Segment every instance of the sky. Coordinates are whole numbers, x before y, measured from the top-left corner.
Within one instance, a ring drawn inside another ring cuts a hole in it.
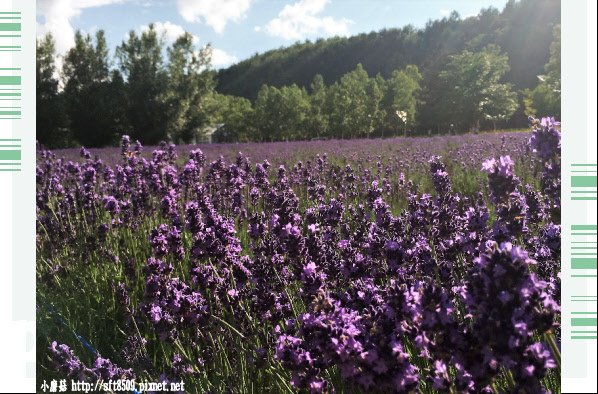
[[[508,0],[37,0],[37,35],[41,36],[50,31],[54,36],[58,53],[62,56],[73,44],[73,37],[76,30],[92,34],[99,29],[103,29],[112,52],[126,37],[131,30],[141,32],[153,22],[169,44],[185,31],[192,33],[198,46],[210,43],[213,49],[211,65],[215,68],[222,68],[264,51],[290,45],[298,41],[311,40],[336,36],[349,36],[389,28],[402,27],[409,24],[422,28],[428,20],[441,19],[455,9],[463,18],[476,15],[481,9],[491,6],[501,10]]]

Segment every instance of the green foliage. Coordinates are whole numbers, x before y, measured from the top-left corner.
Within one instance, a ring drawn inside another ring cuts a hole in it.
[[[36,47],[36,119],[37,139],[40,143],[49,148],[53,148],[71,145],[71,140],[65,129],[66,123],[66,117],[62,110],[63,106],[62,98],[59,93],[59,81],[56,76],[57,72],[55,61],[55,43],[51,34],[47,34],[44,38],[37,40]]]
[[[187,143],[200,134],[203,127],[207,124],[208,116],[205,110],[205,99],[214,87],[213,73],[206,69],[210,62],[211,50],[209,46],[196,52],[193,42],[193,36],[189,33],[185,33],[177,39],[168,51],[169,60],[168,69],[168,80],[169,84],[166,96],[166,100],[168,108],[168,126],[169,140]]]
[[[168,48],[152,24],[142,34],[132,31],[115,52],[116,70],[112,64],[102,30],[93,36],[76,33],[74,47],[65,55],[61,82],[57,77],[54,45],[51,35],[37,41],[37,118],[38,140],[46,146],[55,148],[74,145],[101,146],[114,144],[120,134],[126,133],[146,144],[155,144],[162,140],[184,143],[199,140],[205,131],[218,126],[213,139],[217,141],[271,141],[322,138],[345,138],[398,135],[408,130],[446,132],[453,123],[456,129],[502,127],[523,127],[527,121],[523,114],[560,116],[560,3],[556,0],[510,0],[501,12],[494,8],[482,9],[477,16],[463,19],[455,12],[446,18],[428,22],[422,30],[408,26],[344,38],[340,37],[300,43],[254,56],[217,73],[210,68],[211,47],[196,48],[192,35],[185,33]],[[521,92],[524,110],[519,111],[515,90]]]
[[[280,113],[283,114],[282,121],[282,131],[286,133],[286,139],[295,140],[306,138],[306,124],[310,109],[310,103],[308,94],[306,90],[297,86],[295,83],[290,86],[285,86],[280,89],[281,96],[280,99]]]
[[[125,101],[125,94],[122,76],[116,71],[110,73],[108,51],[104,33],[101,29],[95,36],[95,46],[90,34],[83,35],[78,30],[75,36],[75,46],[68,51],[64,59],[63,70],[65,106],[69,121],[69,126],[74,138],[82,145],[94,147],[109,145],[117,143],[119,133],[125,132],[126,122],[124,109]]]
[[[77,90],[85,87],[97,82],[102,82],[108,79],[109,73],[109,66],[108,51],[104,30],[99,30],[95,36],[95,47],[91,34],[83,35],[80,30],[75,33],[75,45],[67,53],[64,59],[63,70],[63,77],[65,81],[65,90]]]
[[[560,24],[555,26],[553,33],[553,41],[550,46],[550,57],[548,63],[545,65],[546,77],[545,79],[547,84],[560,94],[561,88],[561,28]]]
[[[561,111],[560,100],[561,102],[561,49],[560,24],[554,27],[553,35],[554,39],[550,47],[550,57],[548,63],[544,66],[545,74],[538,77],[540,81],[536,87],[532,90],[523,90],[526,114],[536,116],[555,116],[560,119]]]
[[[475,52],[490,44],[498,44],[509,57],[510,72],[505,75],[505,82],[513,83],[517,89],[532,88],[537,84],[536,76],[542,73],[549,56],[548,48],[552,39],[552,27],[560,22],[561,2],[557,0],[510,0],[501,12],[494,8],[483,9],[477,16],[463,18],[456,13],[444,18],[428,22],[421,30],[409,25],[404,27],[384,29],[377,32],[365,33],[349,37],[337,37],[301,42],[288,47],[269,51],[254,56],[219,72],[217,90],[221,93],[242,96],[254,100],[262,84],[278,87],[295,83],[299,86],[308,87],[316,74],[321,74],[328,84],[334,83],[361,63],[370,76],[379,74],[388,79],[394,70],[404,68],[410,64],[417,65],[424,78],[422,85],[428,86],[444,65],[448,56],[459,53],[465,49]],[[431,94],[435,94],[434,86],[430,86]]]
[[[367,73],[361,64],[358,64],[356,69],[342,76],[339,82],[333,84],[330,88],[330,99],[332,104],[330,115],[330,128],[334,136],[342,138],[364,137],[369,135],[373,132],[377,117],[379,113],[379,108],[378,104],[382,97],[382,92],[376,80],[368,77]]]
[[[527,89],[523,91],[525,108],[525,115],[542,117],[545,116],[553,116],[560,118],[561,109],[560,94],[557,94],[550,86],[545,83],[540,83],[537,87],[532,90]]]
[[[104,33],[101,29],[95,35],[95,39],[78,31],[75,35],[75,45],[66,53],[61,74],[64,88],[61,92],[56,74],[54,42],[50,35],[37,42],[37,104],[38,108],[37,125],[39,142],[50,147],[63,147],[77,143],[90,147],[110,145],[117,143],[121,134],[127,133],[147,144],[154,144],[165,139],[187,142],[200,133],[209,120],[206,99],[214,90],[214,72],[209,69],[211,50],[209,46],[196,51],[193,42],[193,37],[187,33],[178,38],[167,51],[169,63],[165,64],[162,57],[164,46],[163,38],[158,35],[154,26],[150,25],[149,29],[139,35],[133,30],[116,51],[119,69],[112,69]]]
[[[397,120],[395,112],[400,108],[410,113],[406,124],[414,125],[417,111],[417,95],[420,90],[421,76],[415,66],[409,66],[404,70],[397,70],[393,75],[393,79],[387,82],[379,75],[371,79],[359,64],[356,69],[343,76],[339,82],[327,87],[322,76],[316,75],[310,87],[309,93],[296,85],[284,86],[280,88],[264,85],[258,94],[253,113],[238,121],[233,117],[227,121],[227,112],[250,114],[250,103],[245,104],[237,96],[216,95],[209,110],[218,114],[214,119],[225,124],[220,131],[219,140],[232,141],[246,140],[271,141],[324,138],[351,138],[368,136],[383,127],[384,120],[388,118],[394,123],[389,126],[397,130]],[[244,135],[230,131],[230,121],[235,123],[234,129],[243,129],[242,124],[253,132]],[[239,102],[240,108],[233,105],[235,101]]]
[[[167,128],[169,124],[168,90],[169,86],[168,73],[164,64],[162,53],[164,46],[164,42],[155,29],[154,25],[150,24],[149,29],[139,35],[134,31],[130,32],[127,41],[123,41],[116,51],[116,55],[120,68],[127,80],[127,107],[128,117],[131,127],[131,136],[142,141],[147,144],[155,144],[167,137]]]
[[[279,129],[277,121],[278,115],[279,115],[276,109],[277,102],[280,92],[277,88],[263,85],[259,92],[255,102],[253,123],[258,131],[258,140],[263,141],[275,139],[279,137]]]
[[[500,53],[500,48],[494,45],[489,45],[481,51],[476,53],[465,50],[459,54],[451,57],[445,69],[440,74],[440,81],[443,87],[441,96],[439,100],[451,109],[446,109],[446,120],[456,125],[467,126],[479,125],[480,120],[487,119],[495,121],[509,118],[517,108],[516,95],[511,90],[511,85],[500,83],[501,79],[509,69],[508,56]]]
[[[493,122],[493,129],[496,130],[496,122],[501,121],[508,120],[518,108],[517,94],[511,90],[511,86],[508,84],[495,84],[485,89],[485,97],[481,104],[481,111],[485,119],[489,120]]]
[[[245,142],[255,140],[255,129],[250,121],[254,116],[252,104],[249,100],[241,97],[231,96],[214,93],[207,98],[207,113],[211,115],[209,120],[211,124],[221,124],[222,126],[218,129],[213,138],[217,142]]]
[[[310,138],[319,138],[327,136],[329,128],[329,120],[328,115],[329,111],[328,92],[323,77],[318,73],[310,85],[310,106],[309,115],[307,121],[307,136]]]
[[[280,89],[269,86],[263,86],[259,93],[255,104],[254,121],[255,126],[259,133],[262,141],[283,140],[293,140],[305,138],[306,135],[307,121],[310,111],[310,104],[309,97],[306,90],[294,84],[290,86],[285,86]]]
[[[421,88],[422,77],[416,65],[409,65],[403,70],[395,70],[385,84],[385,92],[382,103],[382,107],[384,111],[384,117],[382,127],[383,131],[391,131],[414,125],[416,121],[418,105],[418,98]],[[396,114],[399,110],[407,113],[406,123],[401,120]]]

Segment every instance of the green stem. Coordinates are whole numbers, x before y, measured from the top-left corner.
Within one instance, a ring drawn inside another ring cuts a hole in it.
[[[560,376],[561,366],[561,356],[560,351],[558,347],[553,333],[549,332],[545,334],[546,339],[551,349],[557,365],[559,374]]]
[[[512,374],[510,370],[505,370],[505,374],[507,378],[510,388],[515,389],[517,386],[514,379]]]
[[[218,317],[219,316],[212,315],[212,319],[213,318],[223,324],[237,334],[240,338],[245,339],[245,336],[234,327],[230,324],[224,320]]]

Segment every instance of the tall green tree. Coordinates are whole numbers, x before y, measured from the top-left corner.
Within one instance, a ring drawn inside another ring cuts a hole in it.
[[[280,141],[306,138],[307,119],[310,109],[309,97],[306,90],[299,87],[294,84],[290,86],[284,86],[279,89],[273,86],[264,85],[260,90],[255,103],[254,120],[256,128],[259,130],[262,141]]]
[[[538,76],[539,82],[537,86],[532,90],[524,90],[524,101],[527,115],[542,116],[554,116],[560,119],[561,113],[561,43],[560,24],[555,26],[553,33],[553,41],[550,47],[550,57],[544,68],[546,74]]]
[[[342,76],[340,80],[330,87],[330,98],[332,105],[330,116],[330,127],[334,136],[340,138],[366,137],[373,132],[379,109],[379,103],[382,96],[382,91],[374,78],[370,78],[361,64],[358,64],[356,69]]]
[[[95,35],[95,43],[90,34],[84,35],[78,30],[75,35],[75,45],[67,53],[64,59],[63,68],[64,91],[66,112],[68,116],[70,129],[74,138],[81,144],[87,146],[103,146],[113,144],[118,140],[118,134],[125,132],[124,94],[122,80],[119,75],[111,74],[110,70],[109,57],[104,31],[100,30]]]
[[[553,41],[550,46],[550,57],[548,62],[545,66],[546,75],[545,80],[548,85],[556,92],[558,92],[560,97],[561,87],[561,25],[557,24],[553,30]]]
[[[167,49],[169,59],[168,68],[168,79],[169,83],[166,102],[168,107],[168,132],[170,139],[180,142],[189,142],[201,133],[202,129],[208,122],[208,116],[206,109],[208,95],[213,91],[215,85],[214,74],[208,68],[211,56],[211,50],[209,46],[196,50],[193,40],[193,36],[189,33],[185,33],[176,40],[171,47]]]
[[[495,45],[489,45],[479,52],[463,51],[459,54],[451,56],[446,68],[440,73],[441,84],[440,99],[444,104],[444,110],[449,122],[462,127],[477,127],[480,121],[487,119],[494,119],[509,118],[517,107],[511,84],[501,83],[501,79],[509,69],[508,58],[507,54],[502,54],[499,47]]]
[[[254,119],[256,127],[259,131],[262,141],[271,141],[292,140],[306,138],[307,123],[307,119],[309,115],[310,107],[309,98],[306,90],[294,84],[290,86],[284,86],[280,89],[265,85],[261,88],[255,103]]]
[[[66,127],[66,117],[64,113],[63,106],[62,97],[59,92],[59,80],[57,77],[57,70],[55,62],[55,42],[52,35],[49,33],[42,38],[37,40],[36,45],[36,120],[37,140],[47,148],[53,148],[69,146],[72,143]]]
[[[390,78],[385,81],[385,90],[382,105],[384,115],[382,128],[386,131],[391,131],[415,125],[417,116],[418,102],[418,97],[421,90],[421,85],[422,77],[416,65],[409,65],[403,70],[397,70],[393,71]],[[404,122],[397,116],[397,112],[406,112],[406,122]]]
[[[259,141],[274,141],[281,138],[279,126],[277,122],[278,116],[277,101],[280,95],[279,90],[275,87],[264,85],[260,88],[254,106],[254,114],[253,123],[257,130],[257,136]]]
[[[481,108],[480,109],[485,119],[491,121],[493,125],[493,129],[496,130],[498,121],[506,121],[514,114],[518,107],[517,94],[511,90],[511,86],[507,84],[495,84],[485,89],[485,99],[480,104]]]
[[[127,113],[131,128],[131,136],[147,144],[154,144],[166,139],[169,122],[168,89],[169,87],[168,72],[165,66],[162,53],[164,48],[164,39],[160,37],[153,24],[150,24],[148,29],[139,35],[134,31],[130,32],[127,40],[117,47],[116,54],[120,68],[126,81]]]
[[[242,97],[213,93],[207,99],[207,112],[209,115],[209,123],[220,126],[213,138],[218,142],[245,142],[257,140],[257,136],[254,129],[252,121],[254,117],[252,105],[248,99]]]
[[[310,86],[310,95],[309,99],[310,105],[309,115],[307,121],[307,137],[312,138],[324,137],[328,135],[329,118],[328,114],[329,108],[328,106],[329,102],[327,99],[328,92],[322,76],[323,75],[317,74],[314,78]]]
[[[306,90],[297,86],[295,83],[290,86],[283,86],[280,90],[279,114],[281,114],[280,119],[280,128],[284,136],[283,140],[296,140],[308,138],[307,123],[311,107],[308,94]]]

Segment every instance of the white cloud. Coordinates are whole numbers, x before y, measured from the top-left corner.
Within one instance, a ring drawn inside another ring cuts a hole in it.
[[[451,11],[447,9],[441,9],[439,12],[442,17],[448,17],[451,13]]]
[[[63,54],[74,45],[74,29],[71,23],[72,19],[80,15],[83,9],[92,8],[125,2],[125,0],[37,0],[37,14],[44,19],[43,23],[37,23],[37,35],[42,36],[49,32],[52,33],[56,42],[56,49],[59,54]]]
[[[201,21],[210,26],[218,33],[222,33],[229,21],[237,22],[245,17],[246,12],[250,7],[252,0],[177,0],[178,11],[185,20],[189,22],[197,22]]]
[[[172,43],[182,35],[185,33],[185,29],[179,25],[167,21],[165,22],[155,22],[154,25],[158,35],[162,35],[167,43]],[[143,25],[136,31],[141,32],[149,30],[149,25]],[[199,42],[199,37],[193,34],[193,43],[196,44]]]
[[[319,15],[324,9],[329,0],[301,0],[291,5],[287,3],[275,19],[270,20],[265,27],[265,31],[272,36],[281,37],[288,40],[299,40],[311,36],[319,35],[324,36],[349,35],[349,25],[354,22],[346,18],[338,19],[331,17],[320,17]]]
[[[238,61],[238,59],[236,56],[229,54],[223,50],[215,48],[212,49],[211,65],[216,68],[220,68],[223,67],[228,66]]]

